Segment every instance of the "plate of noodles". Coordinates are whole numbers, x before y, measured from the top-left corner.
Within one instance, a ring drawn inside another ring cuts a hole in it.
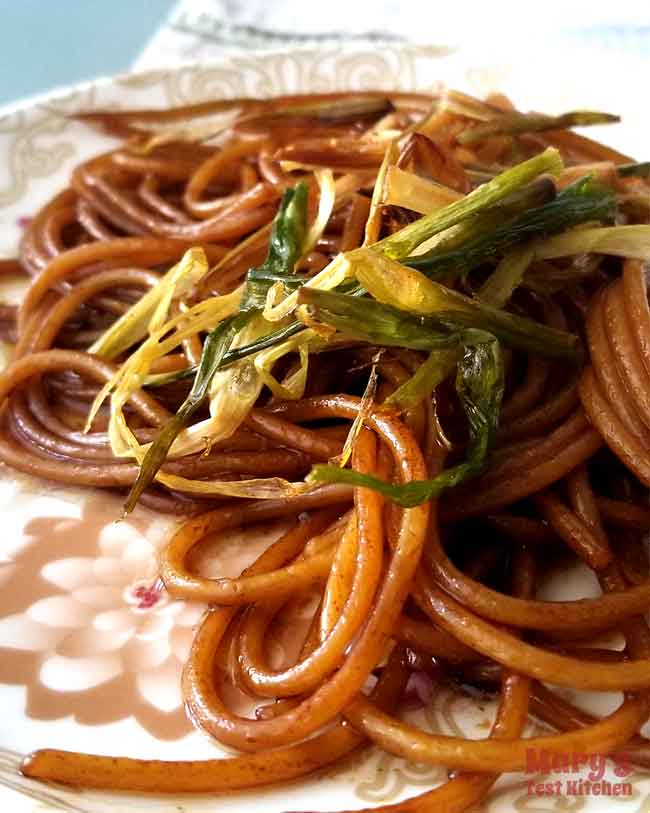
[[[631,60],[612,65],[573,53],[542,60],[470,56],[447,49],[391,47],[253,54],[95,82],[6,111],[0,121],[1,290],[0,491],[4,527],[0,552],[0,803],[14,811],[337,811],[377,808],[390,811],[641,809],[650,794],[650,747],[644,727],[650,713],[650,582],[646,539],[650,524],[650,316],[645,265],[650,258],[650,186],[645,113],[629,77],[643,74]]]

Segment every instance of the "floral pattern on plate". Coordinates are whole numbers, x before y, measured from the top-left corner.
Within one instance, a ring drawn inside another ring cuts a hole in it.
[[[186,658],[194,629],[204,610],[203,606],[171,600],[158,578],[155,538],[162,535],[145,511],[132,521],[115,523],[117,502],[98,496],[84,502],[79,516],[53,515],[35,517],[24,525],[21,549],[0,570],[8,569],[0,617],[0,681],[13,683],[20,682],[27,686],[27,715],[44,720],[71,714],[85,725],[111,722],[132,716],[154,736],[167,739],[181,737],[191,729],[183,710],[179,684],[181,667]]]

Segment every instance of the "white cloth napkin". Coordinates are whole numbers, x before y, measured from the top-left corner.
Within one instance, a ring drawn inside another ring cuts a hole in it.
[[[555,46],[569,47],[573,44],[641,54],[650,57],[650,3],[646,0],[619,0],[615,3],[599,3],[592,0],[548,0],[543,4],[497,0],[488,3],[480,0],[458,3],[433,0],[331,0],[321,3],[311,3],[304,0],[180,0],[169,17],[145,48],[133,67],[138,69],[158,67],[195,60],[205,61],[232,50],[306,47],[402,41],[433,45],[460,46],[468,50],[472,45],[520,48],[524,43],[551,50]]]

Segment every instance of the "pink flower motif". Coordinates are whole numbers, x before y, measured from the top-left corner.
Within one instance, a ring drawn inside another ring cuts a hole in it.
[[[72,712],[87,722],[104,722],[132,715],[157,736],[166,738],[184,735],[191,728],[184,715],[179,679],[196,628],[205,606],[172,600],[158,576],[157,548],[169,535],[165,529],[150,527],[151,519],[115,523],[116,505],[104,497],[92,500],[79,519],[62,516],[29,520],[23,532],[28,543],[11,560],[12,578],[0,610],[0,680],[20,683],[17,665],[12,673],[12,662],[20,663],[25,653],[33,653],[35,660],[29,686],[28,712],[43,708],[40,714],[59,717]],[[93,707],[80,699],[93,696]]]
[[[159,577],[151,586],[141,585],[137,585],[132,590],[132,595],[136,601],[136,605],[138,609],[150,609],[163,598],[164,584]]]
[[[202,607],[169,600],[164,588],[156,586],[157,566],[155,547],[127,523],[107,525],[99,535],[99,554],[98,558],[74,557],[55,560],[43,567],[42,576],[54,586],[67,590],[64,594],[42,598],[27,609],[27,617],[52,629],[57,642],[45,656],[41,669],[41,681],[54,691],[89,688],[107,682],[122,672],[134,672],[142,696],[149,702],[166,712],[182,705],[178,686],[152,691],[155,682],[149,673],[154,670],[158,676],[168,661],[175,664],[177,674],[187,653],[190,636],[182,634],[184,629],[190,632],[201,616]]]

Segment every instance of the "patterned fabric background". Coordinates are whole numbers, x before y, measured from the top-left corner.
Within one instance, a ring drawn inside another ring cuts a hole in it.
[[[491,3],[452,4],[431,0],[425,4],[405,4],[399,0],[356,0],[329,0],[324,4],[306,4],[297,0],[180,0],[169,18],[146,47],[136,63],[137,68],[154,67],[192,60],[207,60],[232,49],[280,49],[292,47],[369,42],[411,41],[423,44],[457,46],[469,51],[475,44],[483,49],[521,46],[522,42],[531,43],[538,52],[551,52],[554,47],[587,46],[610,54],[623,53],[650,56],[650,4],[645,0],[623,0],[612,5],[584,0],[547,0],[542,6],[496,0]]]

